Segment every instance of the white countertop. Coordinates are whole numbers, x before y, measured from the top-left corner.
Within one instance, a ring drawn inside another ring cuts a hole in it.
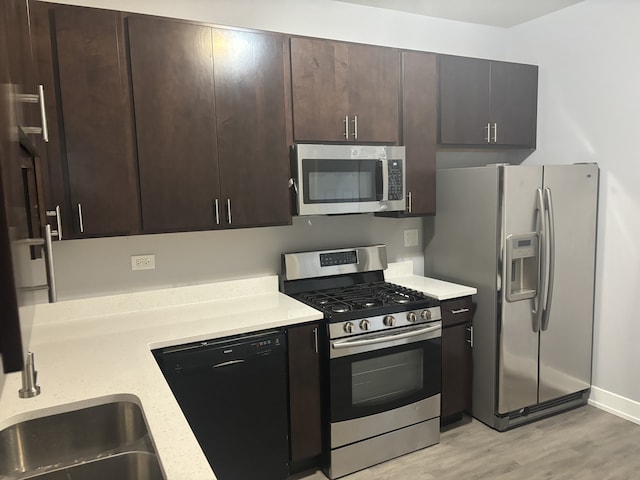
[[[431,278],[420,276],[413,274],[413,265],[411,261],[406,261],[389,264],[388,268],[385,272],[385,280],[416,290],[421,291],[439,300],[447,300],[476,294],[478,290],[474,287],[466,286]]]
[[[277,275],[257,278],[69,301],[37,306],[30,348],[34,353],[41,394],[31,399],[19,399],[17,392],[21,385],[20,373],[8,374],[0,399],[0,430],[18,421],[121,399],[136,399],[142,407],[167,480],[211,480],[215,477],[173,395],[151,353],[152,349],[318,320],[323,317],[320,312],[279,292]],[[422,291],[441,300],[475,294],[477,289],[414,275],[411,261],[390,264],[384,276],[389,281]]]
[[[134,395],[140,402],[164,470],[167,480],[211,480],[215,477],[194,436],[151,353],[150,349],[322,319],[321,313],[278,292],[278,276],[261,278],[64,302],[37,306],[31,345],[42,393],[32,399],[19,399],[17,392],[21,384],[20,373],[8,374],[0,399],[0,430],[18,421],[114,400],[121,394]]]

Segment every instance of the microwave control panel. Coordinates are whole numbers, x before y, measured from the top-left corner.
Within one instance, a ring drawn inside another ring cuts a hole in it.
[[[388,164],[389,174],[388,199],[391,200],[401,200],[404,198],[403,191],[403,166],[401,160],[389,160]]]

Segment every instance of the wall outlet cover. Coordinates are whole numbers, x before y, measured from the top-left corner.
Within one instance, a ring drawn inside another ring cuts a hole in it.
[[[407,229],[409,230],[404,230],[404,246],[407,247],[413,247],[418,246],[419,242],[419,236],[418,229]]]
[[[155,255],[151,254],[145,255],[135,255],[131,256],[131,270],[148,270],[155,269]]]

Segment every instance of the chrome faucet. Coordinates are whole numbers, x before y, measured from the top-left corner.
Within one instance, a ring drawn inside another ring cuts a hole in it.
[[[23,370],[22,371],[22,387],[19,391],[19,398],[31,398],[41,394],[41,389],[39,385],[37,385],[37,371],[35,370],[34,357],[33,352],[28,352]]]

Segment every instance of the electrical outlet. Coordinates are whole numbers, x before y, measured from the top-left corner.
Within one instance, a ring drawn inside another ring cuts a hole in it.
[[[404,246],[407,247],[413,247],[418,246],[419,238],[417,229],[407,229],[409,230],[404,230]]]
[[[137,255],[131,256],[131,270],[146,270],[155,269],[155,255],[151,254],[146,255]]]

